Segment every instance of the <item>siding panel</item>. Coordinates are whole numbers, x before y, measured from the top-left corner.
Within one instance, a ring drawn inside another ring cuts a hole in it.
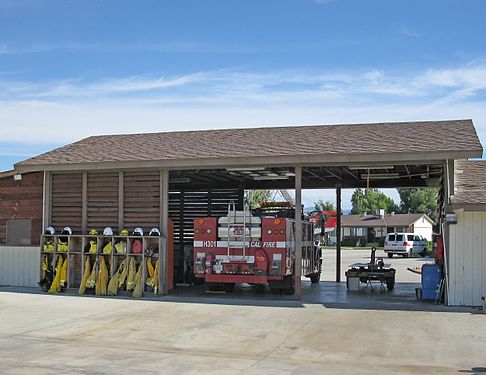
[[[88,173],[87,178],[87,223],[88,229],[96,229],[101,232],[105,227],[110,227],[114,229],[118,228],[118,192],[119,194],[118,184],[119,180],[117,172],[105,173]]]
[[[477,306],[481,304],[481,297],[486,295],[486,212],[465,212],[460,210],[456,212],[458,219],[458,223],[454,225],[450,225],[450,247],[449,272],[450,276],[449,283],[450,288],[449,297],[449,305],[466,306]]]
[[[132,230],[136,227],[142,227],[143,231],[148,231],[154,227],[159,227],[160,221],[160,171],[145,171],[143,172],[126,172],[124,175],[124,187],[123,185],[124,197],[123,201],[124,207],[124,213],[123,217],[124,225],[127,229]]]
[[[7,286],[32,287],[36,287],[38,282],[40,261],[40,253],[38,247],[20,247],[0,246],[0,285]]]
[[[31,219],[32,223],[30,243],[35,244],[39,244],[41,229],[42,216],[43,178],[42,172],[24,174],[21,181],[15,181],[11,175],[0,179],[0,245],[6,244],[6,221],[12,219]]]
[[[82,219],[82,173],[52,173],[51,224],[58,232],[64,227],[69,225],[75,233],[81,233]]]

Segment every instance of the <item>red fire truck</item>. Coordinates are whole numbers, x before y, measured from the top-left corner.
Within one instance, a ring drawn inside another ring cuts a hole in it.
[[[234,204],[229,204],[227,216],[217,217],[204,217],[194,219],[194,272],[196,278],[204,279],[207,286],[212,287],[225,286],[228,290],[237,283],[246,283],[260,285],[268,285],[274,293],[280,293],[293,294],[295,285],[295,258],[296,254],[295,237],[295,221],[289,217],[267,216],[254,216],[246,206],[243,211],[237,211]],[[320,279],[321,269],[321,261],[320,250],[316,249],[312,240],[313,236],[313,224],[307,220],[303,220],[302,227],[302,275],[310,278],[313,283],[317,283]]]

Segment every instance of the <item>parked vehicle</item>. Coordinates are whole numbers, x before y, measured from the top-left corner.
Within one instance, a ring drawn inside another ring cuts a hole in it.
[[[403,256],[404,257],[411,257],[415,254],[419,254],[425,257],[427,240],[418,234],[410,233],[388,233],[385,239],[384,246],[384,250],[387,254],[389,258],[392,258],[394,254]]]
[[[223,286],[225,290],[231,290],[236,283],[246,283],[258,285],[268,285],[273,293],[280,293],[293,294],[295,289],[295,282],[301,282],[295,279],[295,267],[301,267],[301,275],[310,278],[312,283],[319,283],[321,272],[321,258],[320,249],[316,249],[312,240],[314,232],[313,224],[305,219],[302,223],[302,265],[296,265],[295,221],[286,214],[276,213],[274,217],[267,214],[261,217],[252,214],[245,203],[243,211],[236,211],[234,203],[228,206],[228,215],[219,217],[203,217],[194,219],[194,276],[205,281],[208,288],[219,288]]]

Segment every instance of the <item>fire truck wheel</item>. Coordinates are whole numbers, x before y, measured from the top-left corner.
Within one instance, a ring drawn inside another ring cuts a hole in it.
[[[313,283],[314,284],[319,282],[320,280],[321,274],[319,273],[313,273],[313,275],[312,273],[310,277],[311,283]]]
[[[295,286],[294,281],[292,276],[288,277],[286,277],[286,286],[283,290],[284,294],[289,295],[291,295],[295,293]]]
[[[295,286],[293,285],[289,287],[288,287],[283,290],[284,294],[289,295],[293,295],[295,292]]]
[[[256,293],[261,294],[265,292],[266,285],[262,284],[254,284],[253,286],[256,292]]]
[[[224,286],[224,291],[227,292],[233,292],[235,287],[235,283],[225,283]]]
[[[208,291],[217,292],[228,292],[233,290],[234,286],[234,284],[219,283],[215,283],[211,282],[211,283],[206,282],[205,284],[206,288]]]

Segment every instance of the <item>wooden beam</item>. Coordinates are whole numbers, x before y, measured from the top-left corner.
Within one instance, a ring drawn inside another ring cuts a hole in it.
[[[305,172],[308,173],[321,180],[327,182],[327,180],[323,177],[319,175],[316,173],[315,173],[309,169],[304,169]]]
[[[343,179],[342,177],[332,172],[326,168],[324,167],[322,167],[322,169],[339,180],[340,181],[344,180]]]
[[[341,187],[336,187],[336,219],[337,217],[336,224],[336,281],[338,284],[341,280],[341,210],[342,212],[341,205]]]
[[[118,226],[119,232],[120,234],[124,226],[124,172],[120,171],[119,173],[118,186]]]
[[[65,164],[61,163],[52,164],[26,165],[19,164],[15,165],[15,170],[20,173],[44,170],[53,171],[81,171],[124,170],[133,169],[137,170],[166,168],[177,169],[207,169],[245,167],[267,167],[290,166],[296,164],[310,166],[329,166],[362,165],[405,164],[409,165],[420,164],[438,164],[446,160],[481,158],[483,153],[482,149],[474,150],[455,150],[418,152],[414,151],[399,153],[390,153],[372,152],[352,154],[346,152],[321,154],[277,156],[256,156],[234,157],[198,158],[158,160],[133,160],[127,161],[72,163]]]
[[[43,224],[42,233],[44,233],[45,229],[51,225],[52,213],[51,206],[52,208],[52,173],[48,171],[44,171],[43,194]]]
[[[88,213],[88,206],[87,187],[88,183],[87,172],[83,172],[82,175],[82,218],[81,223],[82,231],[85,235],[88,231],[87,225],[88,217],[87,219]]]
[[[160,292],[163,294],[167,294],[168,290],[168,251],[169,221],[168,213],[169,209],[168,205],[169,201],[169,174],[168,169],[162,169],[160,172],[160,220],[161,242],[159,258],[159,262]]]
[[[301,281],[302,259],[302,218],[301,213],[302,197],[301,193],[302,187],[302,167],[296,164],[295,169],[295,237],[296,254],[295,257],[295,273],[294,277],[295,283],[295,299],[301,301]]]

